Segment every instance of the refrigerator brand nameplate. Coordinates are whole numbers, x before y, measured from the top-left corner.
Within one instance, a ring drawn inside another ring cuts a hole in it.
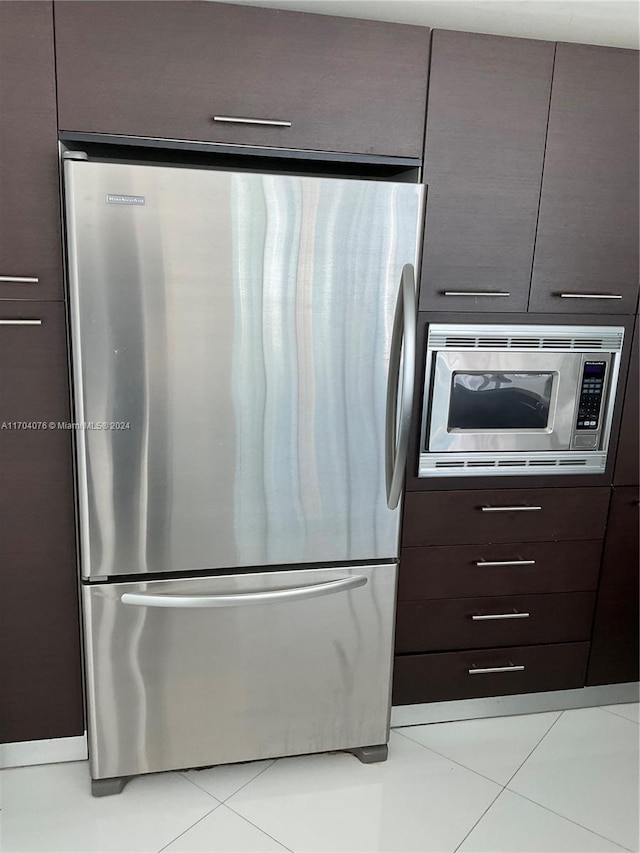
[[[146,204],[146,200],[144,196],[125,195],[117,194],[106,194],[106,203],[113,204],[143,206]]]

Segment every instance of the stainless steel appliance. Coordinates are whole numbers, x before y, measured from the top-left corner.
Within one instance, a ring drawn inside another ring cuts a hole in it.
[[[91,771],[94,794],[121,790],[124,777],[140,773],[334,749],[354,749],[363,760],[386,757],[399,511],[413,383],[415,319],[415,276],[424,188],[412,184],[286,176],[75,160],[65,163],[72,344],[77,430],[77,459]]]
[[[613,326],[560,326],[465,324],[431,324],[428,331],[419,471],[419,477],[524,474],[602,473],[605,469],[615,394],[625,328]]]

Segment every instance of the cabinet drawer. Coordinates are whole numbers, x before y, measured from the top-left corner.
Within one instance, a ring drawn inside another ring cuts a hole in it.
[[[595,539],[603,536],[609,499],[609,488],[550,488],[536,489],[429,492],[409,492],[405,498],[402,545],[407,546],[447,545]]]
[[[408,655],[395,658],[392,704],[397,705],[576,688],[584,686],[589,647],[589,642],[573,643],[432,654]],[[480,672],[488,669],[496,672]]]
[[[65,130],[312,150],[415,157],[422,156],[428,65],[429,29],[422,27],[209,2],[105,2],[56,2],[56,42],[59,126]],[[256,119],[263,123],[224,121],[223,119]]]
[[[542,643],[558,643],[589,639],[592,625],[595,591],[545,595],[509,596],[422,601],[399,602],[397,610],[396,653],[404,653],[492,647]]]
[[[536,542],[504,545],[420,547],[403,549],[400,562],[398,600],[437,599],[497,595],[568,592],[597,589],[602,542],[598,541]]]

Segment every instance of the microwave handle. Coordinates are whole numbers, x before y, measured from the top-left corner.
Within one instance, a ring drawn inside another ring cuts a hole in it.
[[[385,446],[385,459],[387,502],[389,509],[396,509],[401,496],[408,449],[409,433],[412,415],[415,369],[416,332],[417,316],[417,299],[414,267],[407,263],[402,270],[398,297],[394,319],[391,343],[386,405]],[[400,411],[398,414],[398,397],[400,397]],[[402,377],[399,376],[402,360]]]

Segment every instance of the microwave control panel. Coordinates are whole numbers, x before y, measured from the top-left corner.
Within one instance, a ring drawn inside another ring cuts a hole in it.
[[[577,415],[575,427],[576,431],[573,443],[573,447],[594,448],[598,446],[601,427],[602,414],[606,388],[605,383],[607,364],[607,360],[584,360],[582,367],[582,378],[577,409]]]

